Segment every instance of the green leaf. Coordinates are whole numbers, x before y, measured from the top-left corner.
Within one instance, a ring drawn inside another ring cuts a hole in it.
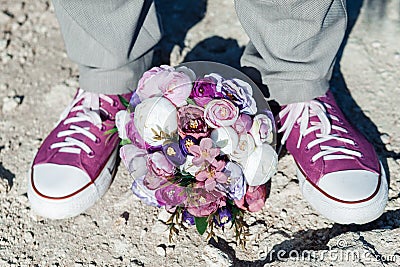
[[[196,103],[194,102],[195,101],[189,98],[186,100],[187,103],[192,105],[196,105]]]
[[[222,148],[226,146],[227,146],[227,145],[229,141],[228,139],[223,139],[225,140],[221,140],[217,142],[216,141],[216,146],[218,147],[222,147]]]
[[[123,139],[122,141],[121,139],[120,145],[123,146],[127,144],[131,144],[132,143],[131,140],[127,139]]]
[[[196,228],[199,234],[202,235],[203,235],[207,228],[208,224],[208,218],[206,217],[195,217],[195,222]]]
[[[120,101],[125,108],[127,108],[129,105],[129,101],[128,101],[123,97],[120,95],[118,95]]]
[[[113,134],[118,132],[118,130],[115,126],[115,128],[113,128],[105,132],[104,135],[108,135]]]

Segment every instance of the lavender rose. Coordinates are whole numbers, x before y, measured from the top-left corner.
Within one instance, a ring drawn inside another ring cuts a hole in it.
[[[156,152],[148,155],[147,162],[147,167],[154,175],[164,177],[168,177],[174,175],[175,171],[175,169],[174,165],[170,163],[162,152]]]
[[[133,181],[131,189],[134,194],[142,201],[147,205],[151,206],[160,207],[160,206],[155,196],[155,191],[153,190],[149,190],[145,185],[144,187],[143,181],[145,176],[140,176],[142,177],[137,178]]]
[[[223,171],[228,178],[226,183],[223,184],[219,183],[216,186],[218,190],[227,194],[227,195],[230,199],[237,200],[241,199],[244,196],[246,192],[246,183],[242,169],[240,166],[232,162],[227,162],[224,171]]]
[[[147,151],[137,147],[137,146],[130,144],[129,144],[122,146],[120,149],[120,156],[124,164],[131,175],[136,178],[139,177],[144,176],[147,172],[148,171],[146,167]]]

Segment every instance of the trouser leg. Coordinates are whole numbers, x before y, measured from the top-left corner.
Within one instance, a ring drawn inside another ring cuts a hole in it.
[[[235,0],[236,11],[244,29],[249,36],[250,40],[241,59],[241,65],[253,69],[257,69],[262,83],[268,86],[269,98],[274,99],[281,104],[307,101],[324,94],[328,89],[335,58],[344,36],[347,22],[345,0]]]
[[[135,89],[138,80],[144,72],[151,66],[152,56],[152,48],[162,38],[153,2],[145,0],[87,0],[83,1],[73,0],[53,0],[56,14],[59,21],[67,52],[70,59],[78,64],[80,75],[79,82],[82,89],[89,91],[108,94],[126,93]]]

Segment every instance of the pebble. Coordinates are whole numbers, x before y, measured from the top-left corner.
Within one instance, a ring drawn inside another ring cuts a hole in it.
[[[387,133],[383,133],[380,137],[380,138],[382,142],[382,143],[386,145],[390,143],[390,139],[391,139],[389,135]]]
[[[170,212],[169,214],[165,209],[163,209],[159,212],[158,216],[158,220],[159,220],[163,222],[167,222],[168,220],[171,216]]]
[[[375,42],[371,42],[373,43],[371,44],[373,48],[380,48],[381,47],[381,43],[378,41],[373,41]]]
[[[16,108],[17,108],[19,104],[14,98],[10,97],[7,97],[3,98],[3,105],[2,109],[3,113],[7,113],[12,111]]]
[[[156,254],[162,257],[165,257],[166,253],[166,252],[163,246],[162,245],[158,245],[160,246],[157,246],[155,250]]]
[[[5,50],[8,44],[8,41],[5,39],[1,39],[0,42],[0,51],[4,50],[4,48]]]

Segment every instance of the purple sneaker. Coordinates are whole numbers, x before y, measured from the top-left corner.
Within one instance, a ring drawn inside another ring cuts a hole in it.
[[[388,194],[388,186],[384,170],[378,159],[373,147],[359,131],[348,122],[335,101],[332,94],[329,90],[326,95],[308,102],[297,103],[284,106],[279,114],[281,128],[278,132],[283,132],[282,143],[292,155],[297,165],[297,174],[303,195],[313,208],[327,218],[337,223],[346,224],[354,223],[363,224],[378,218],[383,212],[387,202]]]
[[[90,207],[105,194],[111,183],[116,167],[117,152],[119,139],[117,134],[109,136],[104,133],[115,126],[115,113],[124,108],[117,95],[106,95],[86,92],[79,88],[73,101],[62,114],[58,124],[43,142],[33,162],[30,172],[28,187],[28,196],[33,210],[42,216],[53,219],[59,219],[76,216]],[[122,96],[129,101],[130,93]]]

